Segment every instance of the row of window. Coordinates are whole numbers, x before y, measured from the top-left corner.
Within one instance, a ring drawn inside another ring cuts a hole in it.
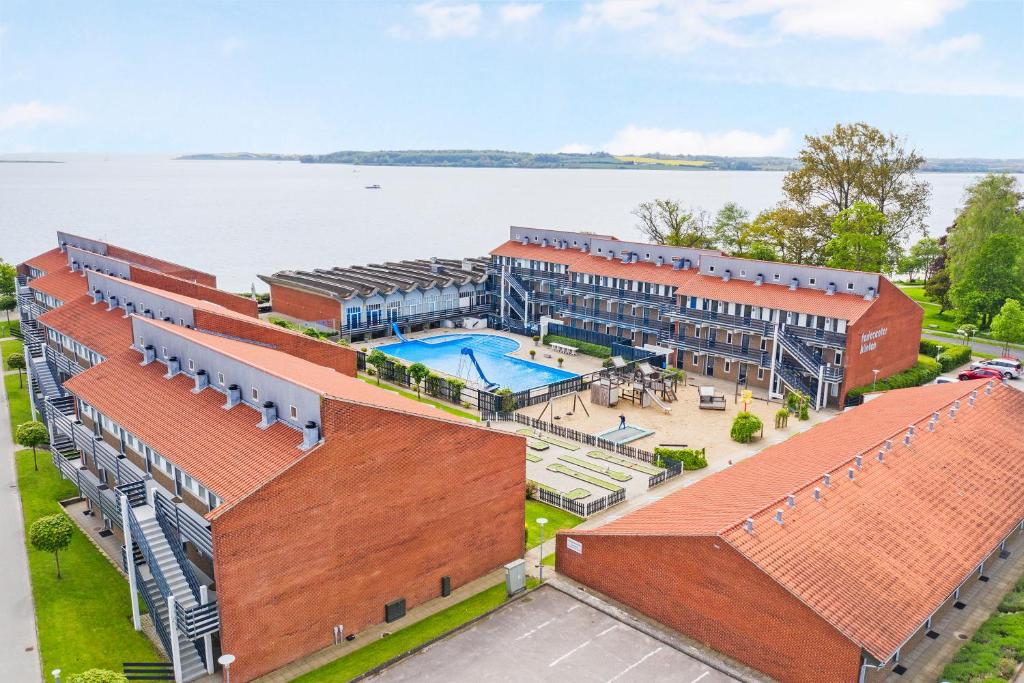
[[[33,290],[36,301],[50,308],[55,308],[60,306],[64,303],[55,297],[35,290]]]
[[[470,293],[461,293],[457,299],[454,293],[444,294],[439,298],[435,295],[428,296],[423,299],[404,303],[398,300],[387,302],[387,316],[389,320],[402,316],[412,316],[417,315],[424,311],[428,313],[485,304],[487,300],[487,293],[482,290]],[[363,319],[363,308],[359,306],[347,306],[345,310],[346,325],[351,326],[359,324]],[[382,319],[383,308],[380,303],[366,305],[365,314],[365,320],[371,324],[379,323]]]
[[[92,366],[102,361],[104,357],[78,342],[67,336],[51,328],[46,328],[48,337],[52,341],[59,344],[64,348],[74,353],[81,358],[87,359]]]

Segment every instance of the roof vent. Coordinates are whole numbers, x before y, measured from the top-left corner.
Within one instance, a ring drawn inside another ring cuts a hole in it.
[[[103,292],[99,289],[93,290],[93,304],[97,304],[103,301]]]
[[[879,463],[884,463],[885,459],[885,450],[879,450],[877,457]]]
[[[463,271],[472,272],[474,267],[473,260],[463,258],[461,262],[461,268]]]
[[[815,501],[821,501],[822,497],[821,493],[821,489],[819,487],[815,487],[813,491],[813,496]]]
[[[655,265],[659,267],[663,265],[664,265],[664,257],[660,255],[656,257],[655,264]]]
[[[72,260],[70,264],[70,268],[72,272],[77,272],[79,269],[79,265],[77,260]]]
[[[692,263],[690,259],[684,258],[682,260],[682,269],[684,270],[688,270],[692,267]]]
[[[527,236],[523,236],[520,241],[521,241],[521,244],[525,246],[529,245],[529,237]]]
[[[823,485],[827,488],[831,486],[831,477],[830,473],[825,473],[823,476]]]
[[[729,282],[731,278],[731,270],[727,269],[723,271],[722,277],[722,281],[725,282]]]
[[[145,317],[152,319],[154,319],[154,315],[152,310],[148,308],[146,308],[143,313]]]
[[[135,312],[135,307],[132,301],[126,301],[124,307],[125,313],[124,317],[127,317],[131,315]]]
[[[991,395],[993,391],[994,387],[994,380],[990,380],[987,384],[985,388],[985,394],[987,395]]]
[[[903,439],[903,444],[908,447],[910,446],[914,433],[912,425],[911,427],[906,433]]]
[[[949,418],[955,420],[957,412],[958,412],[958,407],[955,405],[950,407],[949,412]]]
[[[203,369],[198,369],[195,374],[195,385],[192,391],[194,393],[199,393],[209,385],[208,373]]]
[[[891,451],[893,447],[893,443],[891,439],[887,439],[884,443],[884,449],[887,451]]]
[[[763,274],[759,273],[758,273],[755,279],[754,285],[756,286],[760,286],[764,283],[764,278]]]
[[[112,294],[109,295],[107,300],[108,302],[108,306],[107,310],[111,311],[118,307],[118,299],[117,295]]]
[[[303,429],[303,439],[302,450],[309,450],[320,441],[320,431],[316,422],[310,420],[305,423]]]
[[[744,523],[744,528],[747,533],[753,533],[753,528],[754,522],[752,518],[747,518]]]
[[[855,456],[855,465],[857,469],[861,469],[863,466],[863,457],[862,455],[859,455]]]
[[[241,394],[239,384],[232,384],[228,386],[226,402],[223,407],[225,409],[230,409],[239,404],[241,400]]]
[[[876,295],[876,291],[874,287],[868,287],[865,295],[864,296],[864,300],[870,301],[874,299]]]
[[[683,268],[683,258],[672,258],[672,266],[673,270],[679,270]]]
[[[796,500],[795,495],[791,494],[787,496],[787,503],[788,507],[793,508],[796,504]]]
[[[277,410],[273,401],[265,401],[260,408],[261,414],[261,420],[258,426],[261,429],[268,429],[273,423],[277,421]]]
[[[783,508],[778,508],[775,513],[774,519],[780,526],[783,525]]]
[[[631,254],[627,252],[625,252],[620,255],[620,259],[623,264],[630,263],[631,261]]]
[[[791,282],[789,287],[790,291],[796,291],[799,285],[799,279],[795,277],[791,279]]]
[[[61,253],[66,252],[67,246],[67,242],[62,240],[59,244],[60,251],[63,252]]]
[[[610,261],[614,258],[614,251],[610,250],[606,252],[606,259]]]
[[[437,257],[431,257],[430,266],[430,272],[433,274],[438,274],[442,272],[442,265],[438,261]]]
[[[543,247],[547,247],[548,245],[548,240],[547,238],[543,238],[541,241],[541,246]]]
[[[587,253],[588,249],[588,245],[587,243],[583,243],[580,247],[580,252],[585,253]]]
[[[155,358],[155,349],[153,345],[146,345],[143,350],[143,361],[139,364],[144,366],[154,362]]]
[[[180,364],[177,356],[170,356],[167,360],[167,373],[163,376],[167,379],[171,379],[180,372]]]
[[[969,396],[968,403],[969,407],[973,407],[977,398],[977,390],[973,390]]]
[[[850,467],[847,472],[849,481],[850,480],[854,480],[856,471],[854,467]]]
[[[836,285],[834,282],[830,282],[827,286],[826,290],[826,294],[829,295],[834,295],[836,292]]]

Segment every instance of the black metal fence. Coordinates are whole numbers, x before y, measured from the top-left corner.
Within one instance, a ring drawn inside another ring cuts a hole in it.
[[[610,347],[614,344],[621,346],[632,346],[632,340],[627,337],[622,337],[580,328],[572,327],[566,325],[554,323],[549,323],[547,327],[548,334],[566,337],[589,343]]]
[[[487,393],[465,385],[461,380],[450,381],[446,378],[432,374],[422,381],[420,388],[422,394],[448,402],[458,406],[479,407],[479,397],[481,393]],[[386,359],[380,367],[372,366],[374,372],[378,374],[381,380],[393,384],[415,389],[415,383],[406,366],[390,359]],[[367,354],[357,350],[357,370],[367,372]]]
[[[588,517],[625,500],[625,490],[621,489],[596,500],[585,503],[577,500],[573,500],[559,494],[538,487],[536,494],[537,500],[573,513],[581,517]]]

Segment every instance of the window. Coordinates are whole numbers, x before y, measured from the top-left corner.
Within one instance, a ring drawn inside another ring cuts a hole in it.
[[[714,273],[715,271],[715,267],[716,266],[712,265],[710,266],[709,267],[709,272]]]
[[[775,281],[779,281],[780,279],[780,275],[779,273],[775,273],[773,276],[773,280]]]
[[[194,371],[195,369],[195,364],[193,359],[188,359],[188,367],[189,371]]]
[[[767,349],[767,338],[762,338],[760,342],[760,350],[762,351],[766,351]]]
[[[841,366],[842,364],[842,352],[838,351],[835,352],[834,364],[837,366]]]
[[[162,321],[165,316],[164,315],[163,309],[159,309],[157,318]]]
[[[698,354],[693,352],[692,357],[692,363],[695,367],[699,365],[699,361]]]
[[[757,379],[759,380],[763,380],[764,378],[764,372],[765,372],[764,368],[759,367],[757,370]]]
[[[726,360],[728,361],[724,361],[723,365],[723,369],[724,373],[728,373],[731,372],[731,361]]]
[[[813,278],[813,277],[809,279],[809,284],[810,286],[814,286],[816,283],[816,278]]]
[[[165,346],[161,347],[161,354],[163,358],[167,358],[168,356],[167,348],[168,347]]]
[[[217,373],[217,378],[218,384],[222,386],[225,384],[225,380],[224,375],[221,371]]]
[[[729,332],[726,335],[726,343],[728,344],[732,344],[733,342],[733,333]]]
[[[852,291],[854,288],[854,283],[852,282],[848,282],[847,285],[847,289]]]
[[[185,321],[181,318],[180,317],[178,322],[180,326],[185,326]]]
[[[298,411],[296,406],[292,405],[290,405],[289,409],[289,413],[290,417],[294,420],[298,419]]]
[[[257,388],[252,386],[251,391],[251,397],[253,401],[258,401],[259,399],[259,393]]]

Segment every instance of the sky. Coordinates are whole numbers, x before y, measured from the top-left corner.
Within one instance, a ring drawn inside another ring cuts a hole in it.
[[[822,134],[838,122],[864,121],[903,137],[927,157],[1024,158],[1024,2],[1017,0],[612,0],[589,2],[343,2],[187,0],[172,2],[5,0],[0,5],[0,153],[174,153],[235,151],[322,153],[345,149],[500,149],[537,152],[602,150],[617,154],[794,155],[806,134]]]

